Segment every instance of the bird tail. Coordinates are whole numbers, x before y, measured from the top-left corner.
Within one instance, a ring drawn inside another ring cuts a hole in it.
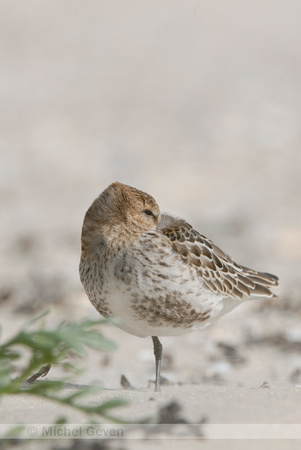
[[[267,297],[271,298],[274,297],[278,297],[271,290],[271,288],[278,286],[278,277],[272,274],[264,272],[258,272],[247,267],[241,266],[243,270],[243,274],[254,283],[254,287],[252,287],[251,294],[252,298],[254,296]]]

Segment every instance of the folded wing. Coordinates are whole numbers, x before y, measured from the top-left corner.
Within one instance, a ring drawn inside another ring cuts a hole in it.
[[[228,255],[225,253],[210,240],[193,229],[191,225],[180,219],[164,214],[159,224],[158,229],[164,236],[168,238],[172,245],[173,251],[180,255],[183,261],[196,269],[208,290],[228,296],[233,298],[240,299],[246,296],[275,297],[270,288],[278,286],[278,278],[274,275],[262,272],[258,272],[238,264]]]

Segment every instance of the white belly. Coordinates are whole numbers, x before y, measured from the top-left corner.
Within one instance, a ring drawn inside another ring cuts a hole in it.
[[[99,254],[94,261],[90,261],[89,266],[97,265],[97,270],[91,270],[88,274],[83,270],[81,274],[81,279],[90,300],[97,310],[103,315],[115,317],[119,322],[118,327],[131,334],[142,337],[151,336],[169,336],[185,334],[191,331],[205,327],[240,304],[242,301],[226,298],[220,293],[210,291],[205,286],[197,271],[188,264],[184,264],[180,257],[172,252],[171,248],[162,248],[163,257],[153,261],[148,258],[148,249],[144,245],[144,251],[139,251],[139,248],[127,249],[126,253],[110,260],[107,264],[103,264]]]
[[[242,302],[223,297],[205,289],[192,271],[188,270],[184,273],[175,267],[172,275],[161,284],[162,279],[154,273],[150,277],[142,273],[135,274],[136,282],[129,285],[115,278],[112,273],[104,282],[103,291],[105,295],[106,304],[110,305],[110,315],[117,319],[117,326],[127,332],[140,337],[155,336],[174,336],[188,333],[192,331],[206,327],[222,315],[230,311]],[[97,291],[93,297],[89,296],[96,309],[99,309]]]

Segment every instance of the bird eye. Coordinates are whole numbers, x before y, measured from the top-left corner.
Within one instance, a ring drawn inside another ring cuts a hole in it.
[[[149,216],[153,216],[153,215],[152,211],[148,210],[144,210],[143,212],[145,212],[143,213]]]

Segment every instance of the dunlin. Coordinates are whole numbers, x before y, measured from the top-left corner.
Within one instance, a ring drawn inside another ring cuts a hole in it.
[[[258,272],[238,264],[211,241],[199,233],[184,220],[160,213],[159,207],[153,197],[132,187],[117,182],[110,185],[92,204],[85,215],[82,231],[82,251],[80,265],[80,278],[89,299],[100,314],[106,317],[115,317],[120,319],[119,327],[130,334],[141,337],[152,336],[156,367],[155,391],[160,391],[160,368],[162,356],[162,346],[157,336],[171,336],[184,334],[207,326],[239,305],[245,300],[257,297],[274,297],[271,288],[278,285],[277,277],[268,273]]]

